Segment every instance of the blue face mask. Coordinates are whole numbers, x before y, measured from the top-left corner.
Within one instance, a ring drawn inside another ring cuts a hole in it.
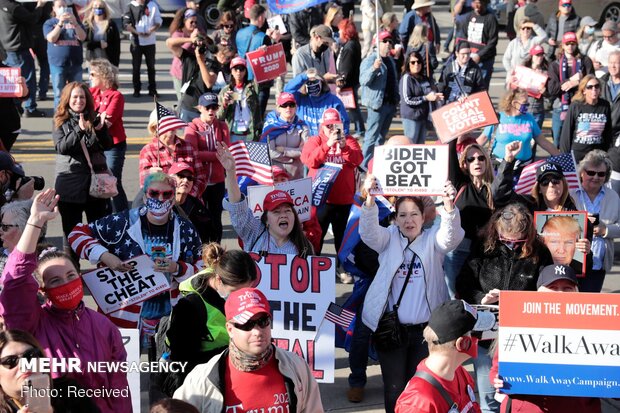
[[[103,8],[94,8],[93,10],[95,15],[100,16],[100,15],[104,15],[105,11],[105,9]]]
[[[319,95],[321,91],[322,85],[320,80],[315,80],[313,81],[309,81],[306,83],[308,94],[315,97]]]
[[[589,35],[593,35],[595,31],[595,28],[593,27],[586,27],[584,31],[585,33],[585,34]]]
[[[156,217],[162,217],[168,213],[172,209],[174,201],[174,197],[165,201],[161,201],[155,198],[147,198],[145,204],[147,209],[150,213]]]
[[[518,108],[520,114],[524,114],[528,113],[529,108],[530,104],[528,103],[523,103],[525,104],[520,104],[519,110]]]

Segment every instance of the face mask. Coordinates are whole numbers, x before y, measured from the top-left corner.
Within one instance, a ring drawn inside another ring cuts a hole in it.
[[[57,10],[57,17],[62,15],[67,12],[65,7],[59,7]]]
[[[523,244],[523,241],[501,241],[505,246],[511,250],[513,250],[519,247]]]
[[[589,35],[593,35],[595,31],[595,28],[593,27],[586,27],[584,31],[585,33],[585,34]]]
[[[45,289],[46,294],[54,307],[63,310],[75,310],[83,298],[83,287],[81,277],[79,277],[61,286],[48,289]]]
[[[478,343],[479,339],[475,337],[465,336],[461,338],[461,349],[457,350],[461,353],[466,354],[470,357],[475,359],[478,354]]]
[[[520,104],[520,105],[518,110],[520,114],[525,114],[528,112],[530,104],[529,103]]]
[[[161,201],[155,198],[147,198],[145,204],[147,209],[150,213],[156,217],[162,217],[168,213],[172,209],[174,198],[165,201]]]
[[[95,8],[94,10],[94,14],[100,16],[98,15],[103,15],[105,13],[105,9],[103,8]]]
[[[315,80],[306,83],[308,94],[315,97],[319,95],[321,91],[321,81],[319,80]]]
[[[319,46],[317,53],[320,54],[324,53],[329,47],[329,45],[325,43],[324,43]]]

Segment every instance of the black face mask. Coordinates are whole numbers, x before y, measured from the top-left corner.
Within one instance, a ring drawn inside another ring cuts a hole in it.
[[[320,45],[317,51],[318,54],[321,54],[325,52],[329,47],[330,46],[326,43],[324,43]]]

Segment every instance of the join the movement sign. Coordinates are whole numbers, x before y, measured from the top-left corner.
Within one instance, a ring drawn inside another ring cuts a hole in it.
[[[500,322],[498,348],[499,372],[505,382],[504,393],[615,398],[620,397],[620,294],[570,293],[502,291],[500,295]],[[563,266],[556,269],[562,272]]]

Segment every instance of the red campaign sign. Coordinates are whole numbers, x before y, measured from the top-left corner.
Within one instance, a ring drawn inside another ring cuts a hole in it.
[[[548,79],[548,75],[544,73],[540,73],[524,66],[517,66],[512,76],[511,87],[513,89],[519,88],[527,91],[528,95],[536,98],[540,98],[542,94],[542,90],[544,89]]]
[[[282,44],[278,42],[277,44],[264,48],[260,48],[254,51],[246,53],[246,59],[250,64],[254,74],[256,82],[260,83],[272,80],[287,72],[286,60]]]
[[[18,80],[21,75],[20,68],[12,68],[6,67],[4,68],[0,68],[0,97],[20,98],[23,94],[22,90],[22,86]]]
[[[340,91],[336,93],[336,96],[341,99],[342,102],[346,109],[354,109],[356,108],[356,104],[352,88],[343,88],[345,89],[340,89]]]

